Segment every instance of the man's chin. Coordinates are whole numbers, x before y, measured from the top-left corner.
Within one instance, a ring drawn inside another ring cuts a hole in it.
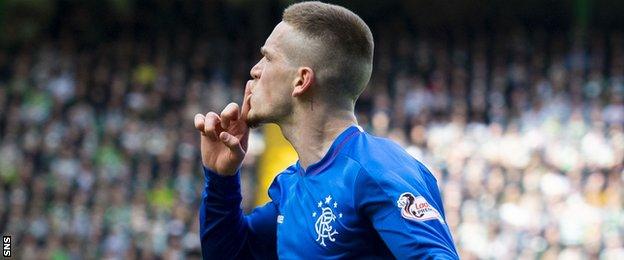
[[[245,121],[248,127],[252,128],[256,128],[264,124],[272,123],[276,123],[278,122],[277,118],[272,115],[253,113],[255,111],[250,111],[245,119]]]
[[[252,114],[253,115],[248,115],[248,116],[245,121],[248,127],[251,128],[256,128],[260,126],[260,125],[264,123],[261,117],[256,116]]]

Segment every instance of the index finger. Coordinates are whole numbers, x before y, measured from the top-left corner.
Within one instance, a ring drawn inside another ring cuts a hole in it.
[[[246,121],[248,113],[250,109],[251,88],[251,84],[254,82],[252,80],[248,80],[246,84],[243,101],[242,103],[241,114],[241,118],[245,121]]]

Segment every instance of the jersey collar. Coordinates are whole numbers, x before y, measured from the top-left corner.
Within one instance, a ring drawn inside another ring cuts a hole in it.
[[[339,153],[342,148],[346,145],[351,138],[356,135],[364,132],[360,126],[356,125],[351,125],[345,129],[342,133],[338,135],[323,158],[317,162],[309,166],[307,170],[304,170],[300,163],[299,159],[296,164],[298,170],[303,176],[308,175],[314,174],[320,172],[326,168],[333,160]]]

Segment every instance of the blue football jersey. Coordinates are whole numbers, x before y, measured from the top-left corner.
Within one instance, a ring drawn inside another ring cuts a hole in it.
[[[325,156],[318,162],[305,169],[298,162],[276,176],[268,191],[271,201],[245,216],[240,207],[241,199],[239,174],[229,177],[223,177],[204,167],[205,183],[200,209],[200,236],[204,259],[244,258],[273,259],[342,259],[346,258],[421,259],[429,258],[444,259],[457,259],[458,257],[449,228],[445,221],[444,209],[435,178],[424,165],[409,155],[398,145],[390,140],[369,135],[358,126],[350,126],[336,138]]]

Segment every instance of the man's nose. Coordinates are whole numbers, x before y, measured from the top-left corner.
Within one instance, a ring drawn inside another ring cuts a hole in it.
[[[259,79],[261,75],[262,70],[261,66],[261,62],[263,61],[260,61],[250,70],[250,74],[253,79]]]

